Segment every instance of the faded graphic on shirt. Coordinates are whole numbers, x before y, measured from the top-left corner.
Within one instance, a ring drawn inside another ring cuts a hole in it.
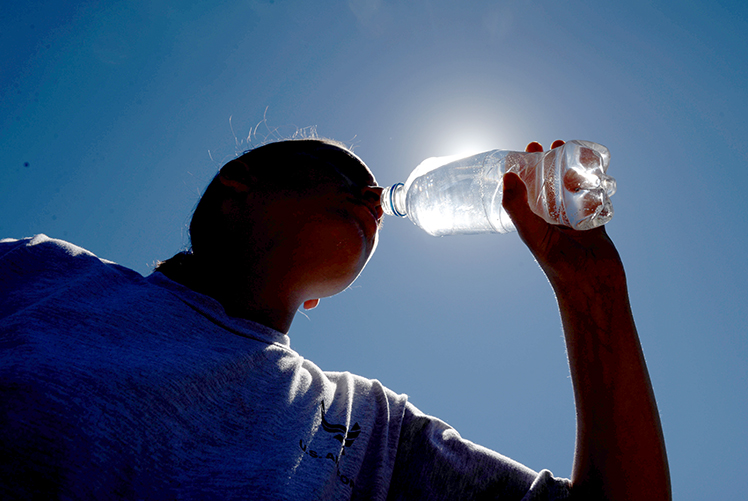
[[[358,422],[354,423],[350,429],[341,424],[334,424],[327,421],[325,414],[325,406],[324,401],[321,401],[321,426],[324,431],[332,435],[332,437],[342,445],[342,448],[335,448],[332,451],[316,450],[311,449],[307,443],[302,439],[299,440],[300,447],[308,457],[317,459],[330,460],[336,464],[336,473],[338,477],[343,484],[353,488],[354,484],[353,479],[348,477],[340,472],[340,462],[345,453],[346,448],[351,447],[356,439],[360,434],[362,430]]]

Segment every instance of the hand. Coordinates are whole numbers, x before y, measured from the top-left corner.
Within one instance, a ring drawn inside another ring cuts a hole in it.
[[[580,285],[580,281],[587,283],[592,277],[610,277],[623,278],[623,270],[619,254],[607,234],[604,226],[584,231],[577,231],[565,226],[549,224],[531,210],[527,202],[527,189],[519,177],[513,173],[509,173],[504,176],[503,206],[510,216],[518,231],[520,237],[530,250],[548,277],[554,287],[564,284],[572,286]],[[543,152],[543,146],[536,142],[532,142],[526,147],[527,152]],[[552,149],[564,145],[564,141],[558,140],[553,142]]]

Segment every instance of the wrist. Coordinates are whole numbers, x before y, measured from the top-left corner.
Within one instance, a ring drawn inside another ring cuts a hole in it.
[[[605,262],[593,261],[588,261],[579,265],[568,262],[561,262],[559,266],[544,266],[541,262],[541,266],[557,296],[590,295],[594,296],[603,291],[610,291],[617,290],[625,292],[626,288],[626,276],[624,268],[620,260],[606,260]]]

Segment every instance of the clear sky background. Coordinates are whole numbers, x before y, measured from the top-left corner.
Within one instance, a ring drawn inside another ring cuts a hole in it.
[[[248,147],[315,126],[318,134],[351,143],[385,186],[403,180],[426,157],[501,148],[520,150],[531,140],[586,139],[609,146],[612,156],[609,173],[617,179],[616,214],[608,227],[627,268],[632,303],[658,401],[669,454],[675,499],[742,499],[748,459],[748,290],[746,192],[748,184],[748,9],[744,1],[528,1],[256,0],[171,1],[102,1],[12,2],[0,18],[0,236],[20,238],[38,233],[65,239],[142,273],[186,246],[186,223],[202,189],[223,163]],[[449,422],[465,437],[534,467],[570,476],[574,441],[574,406],[559,318],[550,286],[516,234],[431,238],[407,220],[387,219],[376,255],[354,287],[296,319],[291,332],[292,347],[324,369],[353,371],[408,395],[418,407]]]

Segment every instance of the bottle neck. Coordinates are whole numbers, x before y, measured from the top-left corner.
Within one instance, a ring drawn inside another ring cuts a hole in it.
[[[384,189],[381,196],[381,207],[386,215],[402,217],[407,217],[407,213],[405,205],[405,200],[406,196],[405,188],[403,183],[397,183]]]

